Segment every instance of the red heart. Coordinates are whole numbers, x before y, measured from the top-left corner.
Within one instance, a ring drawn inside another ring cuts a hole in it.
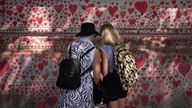
[[[144,22],[140,22],[140,25],[143,27],[145,23]]]
[[[0,1],[0,5],[4,5],[6,3],[4,2],[6,1],[2,0]]]
[[[151,6],[151,8],[153,11],[156,7],[157,6]]]
[[[83,22],[84,22],[84,18],[80,18],[80,21]]]
[[[118,13],[117,15],[114,16],[118,19],[119,17]]]
[[[156,80],[159,80],[160,78],[160,76],[155,76]]]
[[[20,14],[19,16],[20,18],[24,18],[25,16],[25,14]]]
[[[88,1],[90,0],[85,0],[86,3],[90,2]]]
[[[132,3],[132,2],[130,2],[129,4],[131,7]]]
[[[23,21],[23,24],[26,25],[27,23],[27,21]]]
[[[54,7],[58,14],[59,13],[63,10],[64,7],[63,4],[59,4],[61,5],[55,5]]]
[[[47,80],[49,76],[47,73],[45,74],[43,74],[42,77],[44,80]]]
[[[71,23],[74,23],[76,19],[77,18],[70,18],[69,21],[70,19]]]
[[[173,81],[173,83],[174,87],[178,87],[180,85],[180,81],[179,80],[177,81]]]
[[[181,11],[179,10],[176,11],[176,15],[175,19],[177,19],[181,17]]]
[[[118,9],[118,7],[116,6],[112,6],[114,7],[111,6],[107,8],[109,9],[108,10],[111,16],[113,17],[116,12]]]
[[[143,90],[147,90],[150,86],[150,84],[148,83],[142,83],[141,86],[143,89]]]
[[[145,1],[142,2],[138,1],[135,3],[135,7],[141,14],[142,15],[146,12],[147,8],[147,2]]]
[[[0,63],[0,77],[1,77],[8,71],[9,67],[9,63],[6,61],[4,61]]]
[[[154,72],[152,70],[147,72],[150,74],[150,75]]]
[[[21,13],[24,8],[23,6],[16,6],[16,10]]]
[[[163,96],[161,95],[157,95],[156,94],[155,99],[157,102],[159,104],[163,98]]]
[[[44,60],[43,62],[45,66],[48,64],[48,60]]]
[[[56,71],[52,71],[52,75],[56,77],[58,76],[58,72]]]
[[[26,21],[30,22],[28,23],[31,24],[32,24],[33,20],[31,19]]]
[[[157,16],[157,11],[153,11],[152,14],[152,18],[158,17]]]
[[[36,76],[30,76],[30,79],[33,81],[35,77]]]
[[[174,58],[173,61],[174,64],[177,65],[181,62],[181,59],[177,58]]]
[[[166,16],[164,15],[165,16],[161,16],[161,19],[164,20]]]
[[[13,11],[11,10],[7,10],[6,12],[10,17],[13,13]]]
[[[33,12],[36,13],[37,13],[38,9],[39,8],[33,8]]]
[[[152,80],[153,78],[153,76],[148,76],[148,80]]]
[[[4,14],[5,12],[4,8],[3,10],[1,9],[0,9],[0,14]]]
[[[48,105],[52,107],[54,104],[55,106],[56,100],[57,102],[57,97],[55,96],[53,97],[51,97],[47,99]]]
[[[138,69],[142,67],[145,62],[145,59],[141,57],[142,58],[138,58],[138,60],[136,57],[136,65]]]
[[[16,26],[17,25],[17,21],[13,21],[13,25]]]
[[[46,102],[44,101],[38,103],[38,108],[45,108],[46,106]]]
[[[72,15],[76,12],[77,8],[77,5],[70,4],[69,7],[69,9],[72,14]]]
[[[166,62],[167,58],[168,57],[164,56],[160,58],[160,64],[162,65]]]
[[[163,1],[159,3],[162,5],[164,5],[164,1]]]
[[[128,10],[129,14],[132,14],[134,12],[134,8],[129,8]]]
[[[126,11],[122,11],[121,13],[120,11],[120,15],[123,19],[125,17],[126,13]]]
[[[100,18],[100,17],[103,13],[103,10],[99,9],[97,9],[96,12],[97,17]]]
[[[98,24],[98,20],[97,20],[93,22],[95,23],[94,24],[98,25],[96,24]]]
[[[192,91],[186,91],[186,93],[188,97],[192,97]]]
[[[176,3],[176,0],[172,0],[172,2],[175,6]]]
[[[146,106],[148,104],[149,98],[148,96],[141,96],[141,100],[143,105]]]
[[[23,74],[22,77],[25,81],[26,77],[25,74],[24,76]]]
[[[136,20],[134,19],[128,19],[128,21],[131,26],[136,23]]]
[[[179,64],[178,69],[183,76],[185,77],[189,71],[191,67],[190,64]]]
[[[188,16],[188,11],[184,11],[184,16]]]
[[[84,5],[81,6],[82,10],[83,9],[86,14],[92,14],[93,12],[93,10],[95,6],[94,4],[89,4],[88,6]]]
[[[37,22],[40,24],[42,23],[43,19],[43,17],[36,17]]]
[[[38,63],[38,68],[42,71],[44,67],[44,65],[45,64],[41,63],[39,65]]]

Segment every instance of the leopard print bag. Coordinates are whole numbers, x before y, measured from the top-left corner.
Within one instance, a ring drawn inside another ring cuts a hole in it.
[[[133,56],[129,50],[124,44],[120,43],[117,44],[113,47],[114,57],[115,71],[116,69],[117,73],[119,76],[123,89],[126,90],[134,85],[135,85],[138,80],[139,73],[138,73],[136,65],[134,56]]]

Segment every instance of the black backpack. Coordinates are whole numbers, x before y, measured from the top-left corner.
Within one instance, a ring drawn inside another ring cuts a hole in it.
[[[82,76],[86,73],[90,71],[93,68],[91,67],[90,67],[87,69],[81,74],[81,69],[80,60],[87,54],[96,47],[93,47],[90,49],[79,58],[81,59],[73,59],[71,56],[71,46],[70,44],[69,52],[69,56],[70,58],[63,59],[60,64],[59,67],[59,74],[58,78],[56,82],[56,86],[60,88],[67,89],[78,89],[76,88],[80,87],[81,77]]]

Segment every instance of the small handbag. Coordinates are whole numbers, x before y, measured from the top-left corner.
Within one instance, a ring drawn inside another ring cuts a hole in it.
[[[93,92],[94,104],[96,105],[100,104],[104,101],[105,95],[105,91],[103,85],[103,83],[100,79],[100,81],[97,85],[93,80]]]

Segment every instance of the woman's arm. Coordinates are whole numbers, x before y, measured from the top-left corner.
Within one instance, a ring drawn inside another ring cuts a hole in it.
[[[93,78],[96,84],[100,81],[101,67],[101,63],[100,65],[101,61],[101,56],[100,52],[98,48],[96,48],[95,52],[92,66],[93,68]]]

